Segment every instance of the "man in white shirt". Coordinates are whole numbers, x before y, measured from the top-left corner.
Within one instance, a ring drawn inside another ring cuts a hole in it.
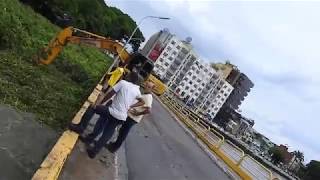
[[[104,94],[100,96],[93,107],[97,111],[100,116],[96,124],[92,133],[85,137],[82,137],[81,140],[87,144],[91,144],[98,135],[103,131],[102,135],[96,143],[95,143],[93,148],[88,148],[87,150],[89,158],[94,158],[101,149],[112,136],[117,126],[124,123],[126,120],[128,115],[127,113],[133,104],[134,106],[135,101],[138,100],[137,104],[142,104],[144,103],[141,97],[140,88],[137,84],[138,84],[139,80],[137,73],[131,72],[126,76],[124,80],[119,81],[106,95]],[[104,100],[109,99],[114,96],[112,103],[109,107],[102,105],[96,105],[101,103]]]
[[[151,82],[146,82],[144,88],[144,93],[142,96],[142,98],[144,102],[144,104],[137,103],[134,105],[132,107],[129,111],[127,119],[123,125],[121,127],[119,131],[119,134],[116,141],[112,143],[106,145],[107,149],[111,152],[113,153],[118,150],[126,138],[131,128],[136,124],[140,122],[145,114],[149,114],[151,111],[151,109],[153,98],[151,93],[154,86],[155,85]]]

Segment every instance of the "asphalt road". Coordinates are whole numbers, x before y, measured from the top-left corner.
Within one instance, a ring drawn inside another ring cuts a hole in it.
[[[158,101],[154,99],[152,111],[150,115],[146,116],[144,120],[133,128],[128,137],[126,143],[126,149],[128,172],[129,180],[178,180],[182,179],[191,180],[224,180],[229,178],[207,155],[199,146],[183,129],[162,106]]]

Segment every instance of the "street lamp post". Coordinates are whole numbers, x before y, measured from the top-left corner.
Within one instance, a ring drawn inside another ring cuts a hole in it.
[[[119,54],[117,56],[113,62],[110,66],[107,72],[107,73],[111,72],[112,68],[117,64],[119,60],[119,56],[123,53],[124,50],[126,45],[130,42],[137,30],[143,21],[148,18],[160,19],[164,20],[168,20],[171,19],[167,17],[153,16],[146,16],[142,18],[137,25],[131,34],[129,38],[125,43]]]

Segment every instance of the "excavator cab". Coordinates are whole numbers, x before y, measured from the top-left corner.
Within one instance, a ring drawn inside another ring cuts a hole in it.
[[[146,57],[139,53],[136,53],[132,55],[130,60],[128,61],[127,68],[128,70],[137,72],[145,81],[149,76],[150,74],[153,69],[154,65],[153,62],[152,62],[146,58]]]

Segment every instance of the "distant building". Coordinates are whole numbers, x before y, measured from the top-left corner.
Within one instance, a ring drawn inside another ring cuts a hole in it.
[[[156,61],[170,40],[174,35],[171,34],[167,28],[156,33],[150,37],[144,46],[141,50],[140,53],[146,57],[150,60],[154,62]]]
[[[229,117],[228,123],[226,124],[225,129],[235,136],[239,138],[240,139],[247,139],[244,141],[248,141],[251,142],[253,138],[252,135],[253,129],[252,129],[254,125],[254,121],[245,117],[244,118],[241,114],[233,112],[235,113],[233,115]]]
[[[225,104],[225,106],[228,106],[234,109],[238,109],[242,102],[248,94],[254,85],[252,82],[245,74],[241,73],[237,70],[235,70],[233,69],[230,74],[227,78],[226,81],[230,83],[234,88],[234,90],[230,95]]]
[[[231,62],[226,62],[225,64],[221,63],[216,63],[212,64],[212,66],[216,71],[221,72],[222,76],[222,78],[226,80],[229,75],[230,74],[232,70],[235,66],[230,63]]]
[[[221,78],[220,77],[215,81],[214,79],[216,78],[217,74],[216,74],[211,77],[211,78],[209,82],[208,82],[198,98],[195,103],[198,110],[200,110],[205,114],[207,114],[211,122],[213,120],[220,110],[233,90],[233,87],[227,82]]]
[[[201,94],[202,90],[204,89],[206,84],[208,83],[210,79],[216,72],[205,63],[198,60],[194,60],[193,63],[184,75],[183,78],[178,78],[178,76],[181,72],[177,73],[177,78],[174,78],[171,83],[171,88],[176,90],[175,91],[179,97],[190,104],[194,104]]]
[[[238,109],[242,102],[248,94],[254,85],[250,79],[243,73],[241,73],[239,69],[234,65],[229,62],[224,63],[226,64],[219,63],[213,64],[212,67],[216,70],[222,73],[223,78],[234,88],[233,92],[231,93],[226,102],[224,106],[228,106],[232,108],[233,109]]]
[[[176,95],[190,107],[206,115],[208,119],[212,120],[226,101],[234,88],[226,81],[222,71],[218,71],[212,68],[211,64],[203,62],[194,51],[191,42],[191,38],[189,37],[184,40],[181,40],[167,30],[163,30],[151,36],[141,51],[142,54],[154,62],[153,74],[163,81]]]
[[[284,159],[283,163],[287,165],[289,165],[289,163],[293,160],[294,156],[292,153],[288,152],[288,147],[282,144],[281,144],[278,146],[277,147],[281,152],[284,158]]]

